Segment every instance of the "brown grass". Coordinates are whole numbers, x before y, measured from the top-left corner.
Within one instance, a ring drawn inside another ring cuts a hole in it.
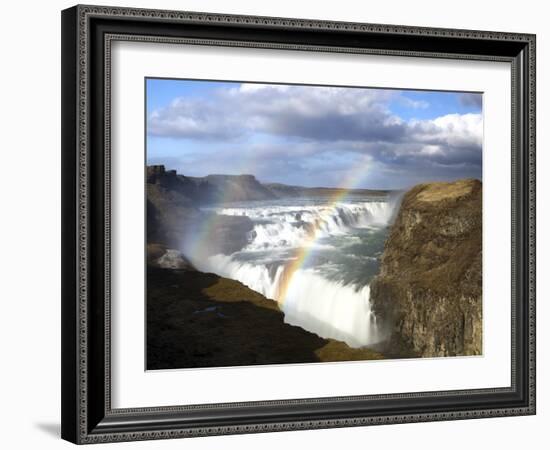
[[[423,188],[416,198],[419,200],[425,202],[438,202],[444,200],[450,200],[457,199],[472,193],[475,186],[475,180],[468,179],[452,182],[436,182],[423,185]]]

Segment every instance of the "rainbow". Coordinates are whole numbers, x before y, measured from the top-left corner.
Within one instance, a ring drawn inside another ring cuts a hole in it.
[[[218,221],[218,213],[212,212],[206,220],[202,221],[201,225],[197,233],[185,238],[184,254],[192,259],[199,259],[204,257],[202,250],[205,244],[210,238]],[[216,204],[222,205],[231,198],[231,189],[224,189],[222,193],[215,203]]]
[[[361,160],[355,163],[353,169],[348,172],[343,178],[342,182],[338,188],[334,188],[334,192],[328,199],[326,207],[321,215],[309,230],[303,245],[296,249],[288,264],[284,267],[279,280],[276,292],[275,300],[281,305],[285,303],[295,273],[306,264],[313,248],[320,236],[320,232],[325,221],[325,217],[329,218],[340,203],[347,197],[351,190],[355,189],[360,183],[368,172],[370,164],[370,157],[364,156]],[[210,218],[203,223],[198,233],[188,237],[192,239],[187,248],[186,254],[192,258],[201,258],[200,251],[204,244],[209,239],[216,223],[217,214],[212,214]],[[223,196],[218,200],[218,204],[222,204],[231,196],[230,189],[224,191]]]
[[[197,234],[185,237],[184,252],[187,257],[199,259],[202,257],[201,252],[203,245],[209,238],[217,221],[217,213],[212,213],[209,218],[202,223],[200,229]],[[237,173],[254,173],[254,170],[258,163],[258,158],[251,156],[245,158],[241,158],[241,162],[240,166],[241,170],[237,170]],[[232,189],[224,189],[221,195],[214,204],[222,205],[232,198]]]
[[[330,217],[339,204],[346,198],[350,191],[356,187],[363,180],[368,168],[370,160],[367,156],[361,163],[355,165],[353,169],[344,178],[344,182],[340,184],[346,187],[334,188],[338,190],[330,197],[327,203],[327,207],[323,212],[321,218],[317,219],[308,233],[304,244],[296,250],[290,262],[284,268],[279,283],[275,300],[281,305],[285,302],[295,273],[306,264],[316,241],[320,238],[320,231],[324,221],[324,217]]]

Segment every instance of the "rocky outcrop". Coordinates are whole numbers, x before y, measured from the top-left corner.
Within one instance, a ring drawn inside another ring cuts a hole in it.
[[[195,268],[180,251],[174,249],[170,249],[161,244],[147,244],[147,263],[148,267],[183,270],[193,271],[197,270]]]
[[[163,189],[177,194],[178,200],[183,201],[188,205],[220,204],[232,202],[276,199],[276,195],[263,185],[252,175],[208,175],[204,177],[191,177],[177,174],[176,170],[166,170],[163,165],[147,166],[147,181],[148,185],[154,186],[158,189]]]
[[[448,183],[432,183],[415,186],[404,195],[400,208],[386,242],[381,262],[380,271],[371,284],[371,302],[376,315],[388,326],[389,340],[387,351],[394,355],[427,357],[482,354],[482,186],[479,180],[469,179]]]

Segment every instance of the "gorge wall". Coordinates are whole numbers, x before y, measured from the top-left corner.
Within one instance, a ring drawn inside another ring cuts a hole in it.
[[[377,316],[388,324],[389,340],[387,351],[396,355],[414,355],[426,357],[482,354],[482,186],[480,181],[469,179],[448,183],[433,183],[417,185],[404,195],[401,206],[386,242],[381,262],[380,271],[371,284],[371,300],[373,309]]]
[[[203,250],[207,253],[221,252],[225,254],[230,254],[246,244],[246,233],[252,229],[252,222],[248,217],[227,216],[201,210],[201,204],[210,204],[219,199],[230,200],[237,199],[259,198],[268,193],[251,175],[229,176],[212,176],[196,178],[179,175],[173,170],[165,170],[164,166],[148,166],[147,171],[147,243],[152,244],[161,244],[169,248],[181,249],[186,239],[193,239],[207,223],[210,231],[210,239]]]

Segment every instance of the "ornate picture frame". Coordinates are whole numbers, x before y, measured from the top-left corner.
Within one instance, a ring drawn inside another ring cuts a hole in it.
[[[77,444],[338,427],[535,414],[535,36],[530,34],[429,28],[389,25],[122,8],[78,5],[62,12],[62,438]],[[288,399],[162,406],[114,408],[112,402],[112,370],[111,338],[115,324],[111,320],[111,181],[111,52],[112,44],[119,41],[208,46],[307,51],[455,60],[495,61],[507,63],[511,66],[511,244],[511,385],[485,388]]]

